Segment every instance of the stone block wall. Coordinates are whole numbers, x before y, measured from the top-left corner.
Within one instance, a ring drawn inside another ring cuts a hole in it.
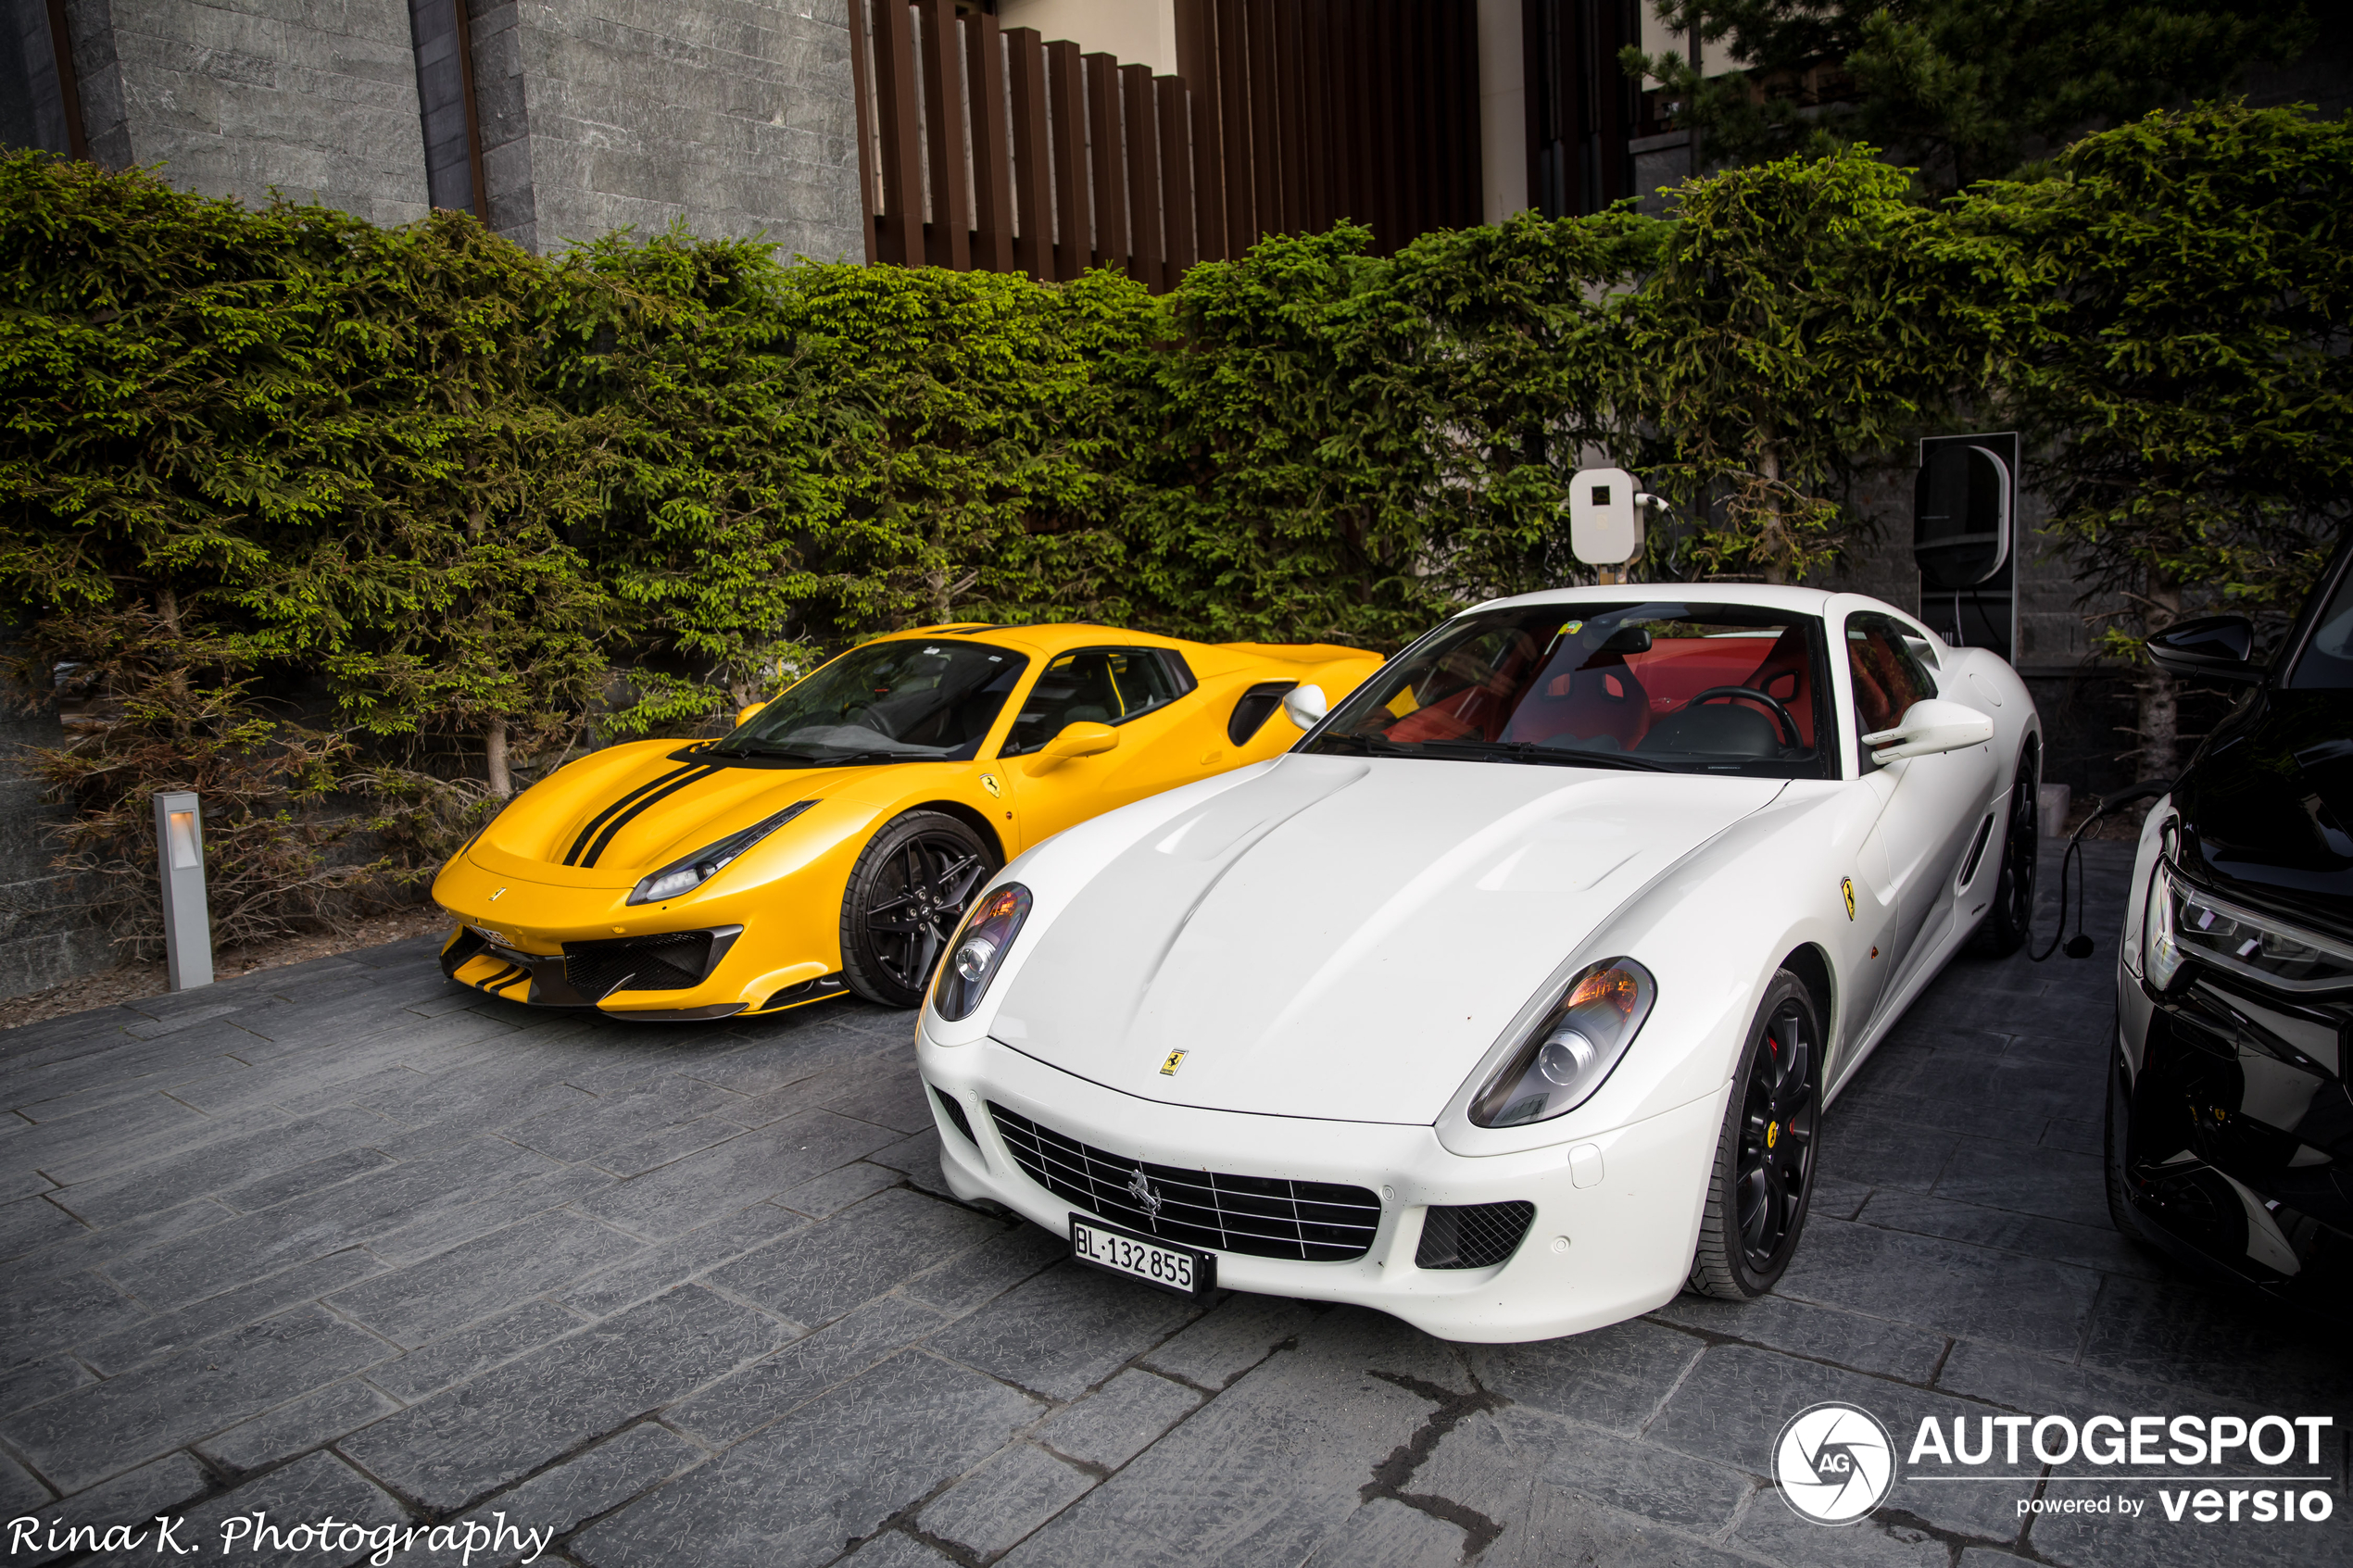
[[[490,226],[529,248],[548,251],[628,225],[648,233],[682,219],[698,235],[765,238],[817,260],[864,259],[849,31],[844,0],[473,0],[469,11]]]
[[[48,831],[67,819],[65,809],[42,803],[37,785],[20,777],[13,764],[24,746],[60,745],[65,734],[53,713],[26,714],[0,710],[0,998],[53,986],[107,965],[115,956],[105,935],[78,919],[78,881],[49,869],[55,851]]]
[[[164,178],[186,190],[262,204],[274,187],[295,200],[314,200],[386,225],[414,220],[427,211],[423,152],[409,15],[403,0],[67,0],[90,156],[114,168],[162,164]]]

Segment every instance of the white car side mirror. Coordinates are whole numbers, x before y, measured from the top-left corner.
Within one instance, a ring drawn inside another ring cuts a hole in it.
[[[1285,714],[1295,726],[1304,732],[1322,720],[1329,709],[1327,696],[1321,686],[1310,684],[1297,686],[1284,696],[1282,704]]]
[[[1865,734],[1860,741],[1871,750],[1871,760],[1881,765],[1902,759],[1951,751],[1988,743],[1994,737],[1992,720],[1961,703],[1940,699],[1924,699],[1907,709],[1894,728]]]

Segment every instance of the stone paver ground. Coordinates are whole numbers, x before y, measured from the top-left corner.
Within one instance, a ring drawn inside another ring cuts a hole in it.
[[[1823,1399],[1852,1399],[1909,1434],[1923,1415],[2349,1410],[2346,1342],[2182,1278],[2109,1228],[2097,1160],[2108,962],[1957,962],[1831,1114],[1820,1191],[1802,1254],[1776,1296],[1744,1307],[1685,1297],[1640,1320],[1579,1337],[1520,1347],[1450,1346],[1372,1312],[1232,1294],[1203,1309],[1069,1265],[1059,1237],[948,1201],[903,1016],[849,1003],[727,1029],[638,1026],[501,1004],[448,985],[416,942],[17,1030],[0,1040],[0,1516],[108,1524],[180,1512],[208,1550],[230,1516],[432,1523],[497,1516],[557,1532],[547,1559],[596,1565],[1228,1564],[1901,1563],[1905,1565],[2352,1562],[2343,1490],[2329,1524],[2205,1530],[2161,1521],[2018,1516],[2025,1486],[1902,1484],[1876,1517],[1843,1531],[1799,1523],[1766,1479],[1768,1444],[1789,1413]],[[2095,844],[2092,929],[2113,932],[2128,849]]]

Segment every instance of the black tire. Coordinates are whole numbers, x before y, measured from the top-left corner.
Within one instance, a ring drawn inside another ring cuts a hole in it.
[[[2103,1135],[2104,1170],[2107,1204],[2115,1228],[2130,1240],[2148,1245],[2130,1202],[2126,1163],[2126,1147],[2130,1117],[2129,1095],[2121,1056],[2112,1056],[2106,1098]]]
[[[2039,751],[2031,740],[2021,755],[2015,776],[1996,863],[1997,873],[1993,904],[1970,938],[1969,952],[1980,957],[2002,957],[2017,950],[2028,941],[2033,917],[2036,872],[2039,857]]]
[[[903,1009],[920,1006],[937,958],[952,938],[973,893],[999,868],[996,855],[976,831],[960,819],[939,812],[917,810],[905,813],[883,826],[862,851],[849,878],[842,908],[841,940],[845,981],[860,996],[887,1007]]]
[[[1754,1022],[1734,1079],[1710,1176],[1706,1205],[1689,1283],[1692,1290],[1720,1298],[1743,1301],[1767,1293],[1783,1273],[1799,1243],[1815,1183],[1824,1045],[1816,998],[1798,976],[1778,972]]]

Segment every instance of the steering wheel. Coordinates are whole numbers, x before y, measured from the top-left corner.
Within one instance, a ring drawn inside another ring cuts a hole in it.
[[[1764,704],[1769,709],[1772,719],[1782,736],[1782,744],[1794,749],[1802,745],[1793,718],[1782,702],[1764,691],[1741,685],[1720,685],[1701,690],[1687,700],[1686,708],[1695,707],[1712,698],[1743,699]]]
[[[896,725],[887,715],[882,712],[875,702],[866,701],[850,704],[846,707],[842,716],[844,723],[870,728],[889,738],[899,738]]]

